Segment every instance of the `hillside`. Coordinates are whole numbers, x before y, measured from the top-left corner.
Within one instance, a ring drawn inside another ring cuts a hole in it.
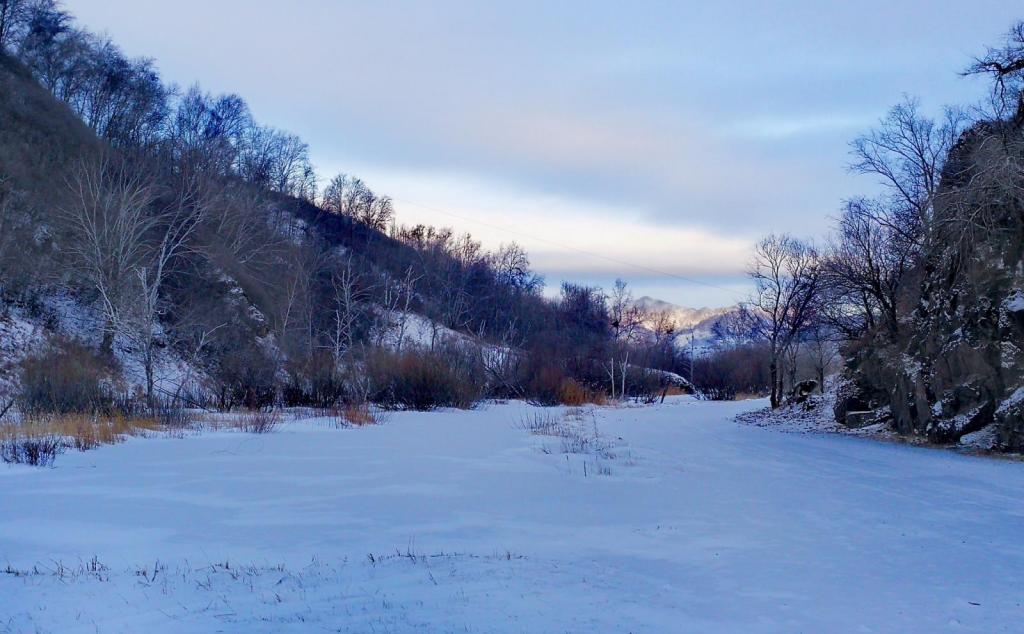
[[[490,252],[470,236],[445,228],[398,225],[392,202],[352,175],[321,179],[309,164],[307,144],[293,135],[255,121],[241,96],[208,94],[195,85],[184,92],[163,83],[151,60],[126,58],[114,44],[74,27],[71,15],[61,9],[42,5],[28,12],[15,57],[0,53],[0,291],[5,351],[0,359],[0,409],[49,410],[65,398],[48,387],[70,381],[87,383],[92,393],[58,408],[91,411],[118,403],[155,412],[165,407],[257,407],[375,402],[386,407],[472,406],[485,397],[517,397],[550,403],[604,398],[605,392],[644,399],[660,391],[675,365],[647,342],[616,341],[606,295],[598,289],[566,283],[557,301],[544,298],[542,278],[531,270],[527,253],[512,242]],[[80,365],[89,377],[37,376],[41,393],[25,382],[29,365],[56,374]]]

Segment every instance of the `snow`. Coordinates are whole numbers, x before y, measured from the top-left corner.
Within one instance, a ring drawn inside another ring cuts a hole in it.
[[[313,419],[285,423],[267,436],[214,430],[182,437],[137,438],[88,452],[64,454],[50,470],[0,464],[0,575],[0,632],[807,632],[1018,632],[1022,617],[1024,465],[838,435],[788,434],[732,422],[736,414],[765,406],[763,400],[719,404],[678,396],[659,406],[545,410],[514,402],[471,411],[395,412],[384,425],[340,430]],[[583,471],[597,454],[563,454],[551,431],[533,435],[522,422],[537,415],[590,431],[607,469]]]
[[[42,327],[32,322],[21,309],[11,309],[6,316],[0,317],[0,409],[5,405],[6,401],[16,388],[18,383],[18,366],[27,354],[42,348],[44,339],[42,332]]]
[[[25,307],[0,304],[0,312],[8,313],[0,319],[0,402],[16,390],[18,381],[18,365],[27,355],[43,350],[54,337],[65,337],[83,344],[98,347],[103,333],[103,317],[95,307],[89,306],[67,292],[57,291],[44,294],[40,297],[40,314],[32,316]],[[154,362],[154,387],[157,393],[174,394],[181,388],[196,388],[203,378],[201,371],[191,365],[170,347],[156,350]],[[121,376],[127,388],[144,388],[146,381],[142,360],[125,337],[119,335],[114,340],[113,353],[121,369]],[[164,336],[158,327],[157,338]]]
[[[382,311],[386,328],[381,341],[382,345],[392,349],[397,349],[401,346],[412,345],[428,349],[447,342],[473,342],[472,338],[448,328],[440,323],[413,312],[399,311]]]
[[[1013,313],[1024,311],[1024,291],[1017,289],[1013,294],[1008,296],[1003,302],[1003,305],[1008,312],[1015,312]]]
[[[998,440],[998,424],[992,423],[979,430],[964,435],[959,439],[958,444],[964,448],[982,451],[989,451],[996,447]]]
[[[1015,407],[1024,402],[1024,386],[1020,386],[1007,398],[1001,402],[996,410],[995,414],[1000,415],[1005,414]]]

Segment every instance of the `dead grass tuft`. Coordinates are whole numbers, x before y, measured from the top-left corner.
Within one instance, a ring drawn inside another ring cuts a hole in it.
[[[7,462],[46,466],[52,464],[56,457],[66,449],[88,450],[104,444],[114,444],[129,436],[134,436],[163,429],[156,419],[140,417],[129,417],[119,414],[108,416],[81,414],[48,414],[31,416],[17,423],[0,424],[0,459]]]
[[[383,420],[383,413],[367,402],[362,404],[350,404],[341,409],[341,417],[348,423],[355,426],[373,425],[380,424]]]

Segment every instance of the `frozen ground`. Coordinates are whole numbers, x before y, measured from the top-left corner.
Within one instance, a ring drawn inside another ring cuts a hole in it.
[[[1024,613],[1024,465],[842,436],[786,434],[732,422],[733,415],[764,403],[705,403],[680,398],[658,407],[596,410],[572,421],[583,435],[567,438],[533,435],[522,427],[538,410],[516,403],[467,412],[393,414],[384,426],[337,430],[313,421],[288,423],[274,434],[257,436],[225,431],[178,438],[147,438],[60,457],[54,469],[0,466],[0,579],[0,632],[1020,632]]]

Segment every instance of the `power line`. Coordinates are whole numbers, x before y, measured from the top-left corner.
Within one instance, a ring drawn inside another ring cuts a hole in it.
[[[583,249],[524,232],[504,227],[428,205],[418,203],[404,199],[392,197],[394,201],[428,210],[468,222],[484,226],[508,234],[530,239],[563,249],[572,251],[610,262],[691,283],[728,292],[738,296],[743,296],[744,294],[733,289],[632,262],[596,253]]]

